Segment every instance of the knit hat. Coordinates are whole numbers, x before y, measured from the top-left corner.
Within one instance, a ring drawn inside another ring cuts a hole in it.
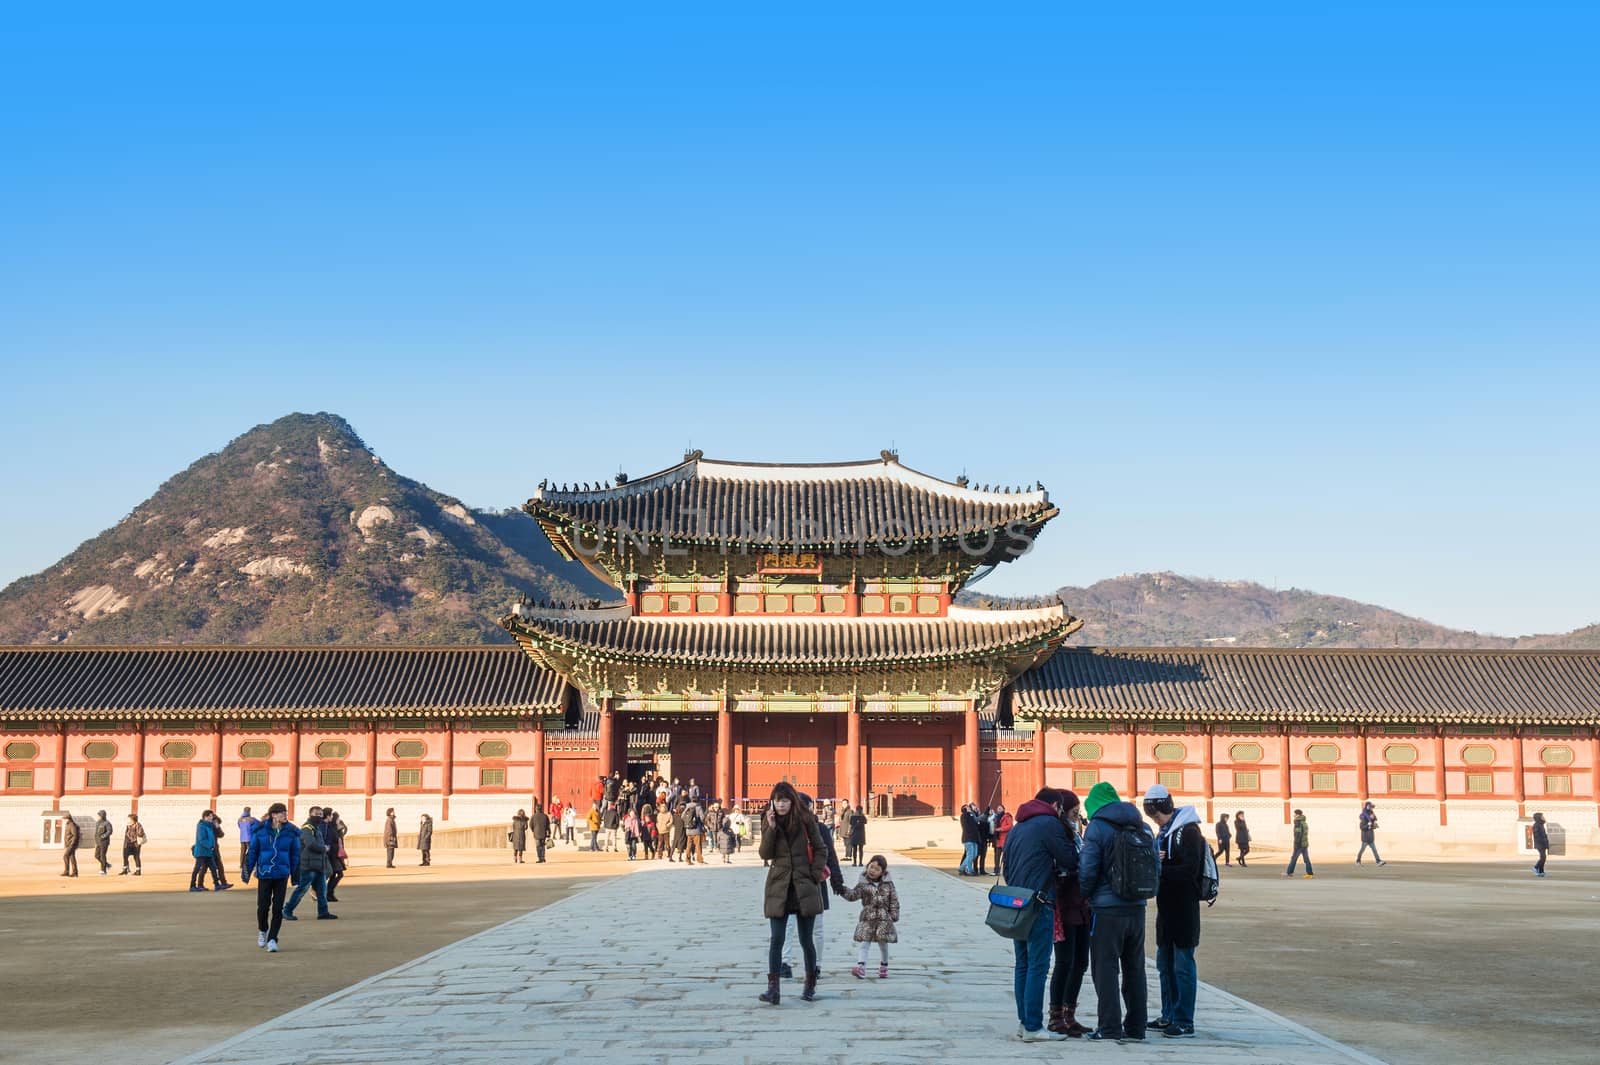
[[[1094,785],[1090,790],[1084,804],[1085,816],[1092,819],[1098,811],[1106,805],[1121,801],[1114,787],[1108,782],[1102,781]]]

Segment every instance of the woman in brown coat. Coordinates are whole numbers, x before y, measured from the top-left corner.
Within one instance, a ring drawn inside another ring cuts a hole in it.
[[[764,912],[769,921],[770,931],[767,991],[758,998],[776,1006],[780,1000],[780,974],[788,915],[795,915],[806,972],[802,1000],[813,1001],[818,975],[814,938],[814,921],[823,908],[822,886],[827,878],[827,849],[814,815],[803,807],[792,784],[782,781],[773,788],[760,847],[760,856],[769,863],[764,892]]]

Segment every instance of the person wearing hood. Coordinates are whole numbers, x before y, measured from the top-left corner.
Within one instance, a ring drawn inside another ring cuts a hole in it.
[[[1359,816],[1358,827],[1361,845],[1356,859],[1356,864],[1362,864],[1363,855],[1370,848],[1377,866],[1383,866],[1387,863],[1382,859],[1375,844],[1375,833],[1379,825],[1374,805],[1370,800],[1365,802]]]
[[[1063,823],[1066,801],[1062,792],[1045,786],[1019,808],[1003,854],[1003,874],[1008,885],[1033,892],[1042,911],[1036,916],[1027,939],[1014,941],[1014,996],[1019,1023],[1018,1038],[1027,1042],[1066,1039],[1066,1034],[1046,1029],[1044,1022],[1044,998],[1054,939],[1054,923],[1049,914],[1054,909],[1057,871],[1069,869],[1079,860],[1076,842]]]
[[[1533,867],[1533,875],[1540,878],[1546,878],[1546,865],[1549,848],[1549,838],[1544,813],[1536,812],[1533,816],[1533,822],[1531,828],[1531,839],[1532,845],[1538,855],[1538,861]]]
[[[1303,856],[1305,863],[1304,878],[1309,879],[1315,877],[1309,850],[1309,830],[1307,818],[1301,809],[1294,809],[1293,814],[1292,830],[1293,840],[1293,849],[1290,861],[1284,876],[1291,879],[1294,875],[1297,864]]]
[[[1083,805],[1090,822],[1084,836],[1079,863],[1079,890],[1091,905],[1090,948],[1091,976],[1097,999],[1097,1026],[1084,1037],[1091,1040],[1143,1041],[1147,1024],[1147,991],[1144,970],[1146,898],[1124,898],[1113,890],[1111,873],[1114,849],[1122,832],[1131,834],[1126,845],[1149,846],[1151,863],[1158,862],[1155,841],[1136,806],[1120,800],[1111,783],[1099,782],[1090,791]],[[1119,1011],[1118,990],[1120,977],[1122,1003]]]
[[[64,866],[61,876],[76,878],[79,874],[76,852],[80,843],[81,831],[69,811],[62,811],[63,823],[63,832],[62,837]]]
[[[1161,878],[1157,901],[1156,935],[1157,943],[1156,959],[1162,999],[1160,1017],[1150,1025],[1161,1030],[1166,1038],[1193,1037],[1197,981],[1195,954],[1200,934],[1200,901],[1199,882],[1209,844],[1204,840],[1199,815],[1193,805],[1176,807],[1167,787],[1157,784],[1146,792],[1142,809],[1159,827],[1157,842],[1161,857]]]
[[[108,875],[110,864],[108,855],[113,833],[113,828],[109,821],[105,810],[99,810],[97,814],[97,819],[95,823],[95,859],[100,866],[100,875],[104,876]]]
[[[298,920],[293,912],[308,890],[313,891],[319,920],[337,919],[328,909],[327,877],[329,868],[328,856],[329,850],[323,830],[323,810],[316,806],[309,808],[307,821],[301,826],[297,868],[298,872],[298,883],[283,910],[283,920]]]

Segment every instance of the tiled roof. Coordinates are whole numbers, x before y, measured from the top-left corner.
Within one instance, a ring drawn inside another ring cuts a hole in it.
[[[51,718],[196,716],[215,713],[238,717],[268,716],[288,712],[310,716],[343,716],[378,712],[411,713],[445,711],[464,714],[551,711],[561,708],[564,682],[514,647],[421,648],[415,647],[323,647],[267,648],[244,647],[30,648],[0,648],[0,718]]]
[[[540,487],[524,508],[559,539],[561,527],[574,526],[587,532],[622,529],[641,538],[669,538],[690,543],[825,548],[984,536],[1013,522],[1030,534],[1056,513],[1043,488],[979,489],[942,480],[901,465],[892,452],[867,462],[802,465],[768,465],[707,460],[694,452],[681,465],[615,486]]]
[[[797,671],[835,670],[855,666],[893,666],[945,660],[963,660],[1044,650],[1080,627],[1081,622],[1058,607],[1032,610],[955,610],[946,618],[739,617],[731,618],[583,618],[580,612],[507,618],[501,623],[520,640],[568,654],[670,665],[741,668],[779,668]]]
[[[1054,719],[1068,718],[1194,720],[1445,722],[1520,724],[1600,724],[1600,652],[1456,650],[1338,650],[1065,648],[1017,680],[1013,706],[1018,717]]]

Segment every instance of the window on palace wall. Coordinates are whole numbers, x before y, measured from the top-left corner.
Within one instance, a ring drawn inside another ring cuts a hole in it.
[[[163,784],[165,788],[177,789],[190,787],[190,771],[186,769],[165,769],[163,776]]]
[[[325,788],[341,788],[345,786],[345,770],[341,768],[334,769],[328,768],[319,769],[319,786]]]
[[[485,768],[480,770],[480,786],[489,787],[505,787],[505,770],[501,768]]]
[[[1181,771],[1157,771],[1157,782],[1163,786],[1172,789],[1181,790],[1183,783],[1183,777]]]
[[[1339,749],[1335,744],[1311,744],[1306,751],[1307,761],[1314,763],[1334,763],[1338,761]]]
[[[1076,791],[1082,791],[1092,787],[1099,782],[1099,772],[1094,769],[1074,769],[1073,774],[1073,786]]]
[[[1406,744],[1396,744],[1385,747],[1383,753],[1384,760],[1389,764],[1400,765],[1412,765],[1418,760],[1418,751],[1414,745]]]
[[[735,613],[758,613],[760,609],[760,597],[753,594],[742,594],[735,597]]]
[[[396,787],[421,787],[422,772],[420,768],[402,768],[396,770]]]
[[[1495,760],[1495,752],[1493,747],[1486,745],[1471,745],[1462,749],[1461,754],[1462,761],[1468,765],[1492,765]]]
[[[912,597],[908,595],[892,595],[889,600],[890,613],[895,615],[910,614],[913,608]]]
[[[918,596],[916,603],[918,613],[922,615],[937,615],[939,612],[939,596]]]
[[[6,787],[10,789],[32,789],[34,775],[32,770],[8,770],[5,775]]]
[[[263,769],[247,769],[242,771],[242,787],[249,789],[263,789],[267,786],[268,772]]]
[[[270,742],[257,740],[258,741],[248,741],[241,744],[239,749],[241,758],[255,760],[268,759],[272,752],[272,746]]]
[[[1311,791],[1316,792],[1329,792],[1337,790],[1337,774],[1330,772],[1312,772],[1311,777]]]
[[[1235,743],[1230,746],[1229,751],[1230,758],[1235,762],[1248,763],[1259,762],[1263,756],[1263,749],[1259,743]]]
[[[845,610],[845,597],[841,595],[824,595],[822,598],[822,604],[823,612],[827,614],[843,614]]]
[[[1545,778],[1545,794],[1550,795],[1570,795],[1572,791],[1571,775],[1563,773],[1546,773]]]
[[[797,595],[793,597],[793,612],[803,614],[813,614],[817,612],[818,599],[816,595]]]
[[[1569,746],[1562,745],[1560,746],[1548,746],[1542,749],[1540,753],[1541,762],[1548,766],[1566,766],[1571,765],[1574,759],[1573,749]]]
[[[1235,791],[1246,792],[1260,790],[1260,774],[1256,771],[1249,771],[1235,770],[1233,774],[1233,786]]]
[[[691,597],[686,594],[676,594],[668,596],[668,613],[691,613]]]
[[[1176,742],[1163,742],[1155,745],[1153,753],[1156,761],[1167,762],[1182,761],[1186,755],[1186,748],[1184,744]]]
[[[319,743],[316,747],[315,751],[318,758],[326,760],[338,760],[348,757],[349,751],[349,744],[343,741],[332,740]]]
[[[863,614],[882,614],[885,610],[885,598],[881,595],[863,595],[861,602],[861,610]]]
[[[83,757],[90,760],[107,760],[115,757],[117,750],[115,743],[103,741],[98,741],[84,744]]]
[[[1389,772],[1387,776],[1387,790],[1392,793],[1410,793],[1415,791],[1414,774],[1410,772]]]
[[[714,594],[701,594],[696,597],[696,609],[698,613],[713,614],[718,612],[719,607],[718,596]]]
[[[658,594],[646,594],[640,598],[640,609],[642,613],[662,613],[665,606],[665,598]]]
[[[88,770],[86,774],[85,787],[90,788],[110,788],[112,784],[112,774],[110,770]]]
[[[1467,793],[1471,794],[1478,793],[1489,793],[1493,791],[1493,775],[1489,773],[1467,773],[1466,778]]]
[[[510,753],[510,743],[503,740],[486,740],[478,744],[477,751],[479,757],[492,759],[508,757]]]
[[[180,761],[191,759],[195,756],[195,745],[188,741],[172,741],[162,745],[160,751],[161,755],[164,759]]]
[[[1101,758],[1103,751],[1102,745],[1092,741],[1078,741],[1069,746],[1069,756],[1076,761],[1095,761]]]
[[[27,761],[37,758],[38,746],[33,742],[14,742],[6,745],[5,750],[5,757],[10,760]]]
[[[426,748],[424,742],[413,740],[397,741],[393,747],[394,755],[398,758],[410,759],[415,758],[423,758]]]
[[[765,597],[765,609],[767,613],[776,614],[786,613],[788,609],[788,597],[783,595],[769,595]]]

